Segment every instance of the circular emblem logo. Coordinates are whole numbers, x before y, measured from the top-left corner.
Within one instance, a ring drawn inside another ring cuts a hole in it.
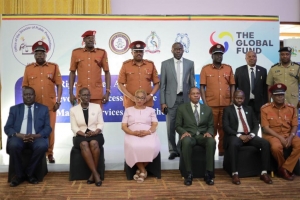
[[[42,41],[46,43],[49,47],[49,50],[47,54],[47,61],[48,59],[49,61],[53,54],[55,45],[54,42],[53,38],[50,32],[44,27],[40,25],[36,24],[29,24],[22,27],[17,31],[13,37],[12,42],[12,51],[16,59],[22,64],[26,66],[30,63],[34,62],[34,55],[33,57],[34,52],[32,52],[32,45],[38,41]]]
[[[114,34],[110,37],[109,44],[109,46],[112,52],[113,52],[120,55],[125,53],[129,50],[129,46],[131,42],[129,37],[125,33],[119,32],[118,32]]]
[[[184,48],[184,52],[187,53],[189,52],[190,42],[190,40],[187,33],[178,33],[176,37],[175,42],[178,42],[182,44]]]

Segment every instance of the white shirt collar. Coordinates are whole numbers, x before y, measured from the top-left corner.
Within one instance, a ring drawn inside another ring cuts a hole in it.
[[[251,66],[247,65],[248,67],[248,70],[251,71],[251,68],[253,68],[254,73],[256,70],[256,64],[254,67],[249,67]]]
[[[182,64],[183,62],[183,57],[182,57],[178,60],[174,57],[172,58],[174,58],[174,62],[176,63],[178,63],[176,62],[180,60]]]

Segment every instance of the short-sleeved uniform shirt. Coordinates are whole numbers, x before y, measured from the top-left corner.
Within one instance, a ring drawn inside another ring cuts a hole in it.
[[[299,93],[298,85],[299,85],[300,78],[296,79],[295,76],[297,75],[298,69],[300,66],[297,64],[292,62],[286,67],[282,66],[280,62],[272,66],[268,73],[266,83],[267,85],[271,86],[277,83],[282,83],[286,85],[287,89],[285,95],[285,99],[286,103],[288,103],[292,104],[296,107],[298,103]]]
[[[57,85],[61,85],[62,83],[61,73],[60,72],[59,67],[57,64],[49,62],[45,62],[42,66],[36,63],[32,63],[26,66],[26,68],[24,74],[22,86],[28,86],[32,87],[35,91],[36,96],[35,101],[44,105],[48,107],[49,110],[52,110],[56,102],[56,97],[55,86]]]
[[[157,71],[155,66],[153,62],[148,60],[143,60],[143,62],[141,66],[136,65],[136,64],[133,59],[131,59],[124,62],[122,67],[119,73],[118,82],[120,84],[126,84],[125,86],[128,92],[134,95],[136,90],[141,89],[145,90],[147,94],[151,94],[152,88],[151,82],[153,82],[153,84],[157,84],[161,80],[159,80]],[[124,95],[124,99],[123,104],[125,108],[136,105],[134,104],[136,103],[130,100],[132,99],[130,99]],[[147,106],[152,107],[153,105],[153,100],[152,98],[144,104]]]
[[[71,60],[70,67],[70,71],[77,71],[76,97],[78,97],[79,90],[84,87],[89,88],[91,95],[91,99],[102,99],[103,93],[103,87],[101,74],[102,70],[106,72],[110,70],[109,69],[107,54],[104,49],[96,48],[90,51],[84,48],[78,48],[73,50]],[[96,61],[100,62],[102,66],[98,66]]]
[[[268,103],[261,107],[261,126],[263,127],[268,126],[278,134],[286,138],[290,135],[292,127],[298,125],[298,116],[297,111],[293,105],[291,104],[285,104],[280,108],[276,107],[274,103],[272,102],[273,103]],[[263,134],[264,137],[274,137],[266,134]]]
[[[213,64],[209,64],[205,66],[201,69],[200,76],[200,85],[205,85],[206,87],[205,95],[208,106],[212,107],[225,106],[231,105],[230,104],[230,85],[234,85],[235,83],[233,72],[231,66],[226,64],[222,64],[220,68],[216,68]]]

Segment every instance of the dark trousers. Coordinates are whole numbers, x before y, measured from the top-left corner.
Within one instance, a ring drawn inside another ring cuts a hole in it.
[[[175,126],[177,109],[180,104],[184,103],[183,96],[181,95],[177,95],[177,97],[175,103],[173,107],[168,107],[168,113],[166,117],[167,131],[168,137],[168,141],[169,153],[179,153],[180,151],[180,147],[177,147],[176,142],[176,137]]]
[[[195,145],[198,144],[204,147],[206,152],[206,170],[207,170],[212,172],[214,167],[214,157],[216,145],[215,139],[212,137],[205,137],[204,138],[202,134],[197,135],[193,137],[184,137],[181,141],[181,155],[183,158],[185,166],[187,171],[191,172],[192,168],[192,150]]]
[[[248,106],[250,106],[254,112],[255,116],[259,123],[260,125],[261,123],[261,116],[260,109],[257,111],[256,112],[254,99],[250,99],[248,103]]]
[[[229,151],[230,158],[231,162],[231,171],[234,172],[238,172],[238,167],[237,169],[238,163],[238,159],[237,161],[239,149],[242,146],[253,146],[259,149],[261,149],[261,156],[262,170],[270,170],[270,145],[268,141],[264,139],[257,136],[256,136],[246,143],[242,143],[244,142],[239,138],[235,136],[230,136],[227,141],[228,141],[227,151]]]
[[[7,151],[13,160],[15,171],[17,177],[21,178],[26,175],[28,176],[32,176],[33,175],[37,165],[44,156],[48,149],[48,139],[46,138],[39,138],[34,140],[34,142],[26,143],[23,142],[23,140],[17,137],[12,137],[8,139],[7,147]],[[33,153],[29,163],[29,165],[26,170],[22,168],[22,150],[26,148],[32,149]]]

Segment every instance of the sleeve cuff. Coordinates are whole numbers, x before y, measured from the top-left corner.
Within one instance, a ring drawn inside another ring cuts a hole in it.
[[[239,138],[242,134],[237,133],[239,134],[235,135]]]
[[[255,134],[254,133],[250,133],[251,138],[254,138],[255,136]]]

